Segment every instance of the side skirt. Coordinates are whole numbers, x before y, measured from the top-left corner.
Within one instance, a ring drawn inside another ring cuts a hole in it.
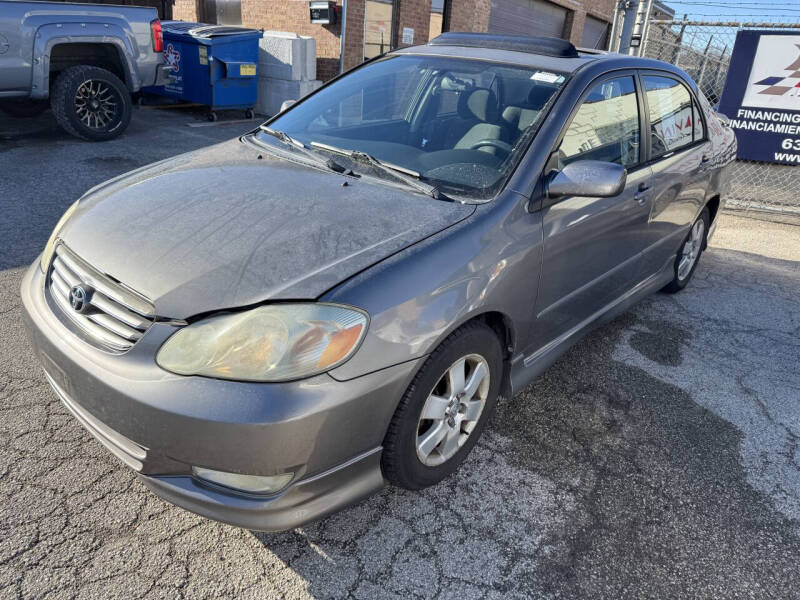
[[[512,359],[510,379],[512,397],[521,391],[534,379],[543,372],[571,347],[592,330],[612,320],[646,297],[659,290],[672,280],[674,259],[672,257],[658,272],[644,280],[610,303],[571,329],[528,356],[520,355]]]

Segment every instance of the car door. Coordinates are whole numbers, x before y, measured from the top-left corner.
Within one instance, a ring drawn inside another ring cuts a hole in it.
[[[624,192],[614,197],[564,197],[543,209],[543,259],[532,334],[534,346],[539,348],[580,328],[634,286],[640,269],[640,255],[645,246],[650,210],[649,188],[651,172],[641,148],[643,109],[634,71],[605,76],[589,85],[561,135],[546,171],[580,160],[599,160],[621,164],[628,170]]]
[[[651,194],[652,206],[645,250],[643,256],[641,277],[645,278],[671,265],[680,246],[694,220],[704,205],[711,174],[709,156],[711,145],[707,138],[704,117],[690,88],[675,75],[658,71],[641,71],[640,76],[647,127],[648,163],[653,170]]]

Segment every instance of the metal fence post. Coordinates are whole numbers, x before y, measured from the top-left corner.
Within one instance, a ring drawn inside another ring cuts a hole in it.
[[[711,47],[711,43],[713,39],[713,35],[710,35],[704,51],[700,69],[698,77],[697,84],[703,90],[703,82],[706,68],[708,60],[708,54]]]
[[[679,32],[675,45],[675,47],[671,62],[677,66],[678,62],[679,55],[681,50],[681,45],[683,40],[683,36],[687,25],[687,15],[684,15],[684,19]]]

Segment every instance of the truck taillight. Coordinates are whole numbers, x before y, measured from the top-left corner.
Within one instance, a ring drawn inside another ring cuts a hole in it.
[[[159,19],[156,19],[150,22],[152,37],[152,43],[154,52],[163,52],[163,36],[162,27]]]

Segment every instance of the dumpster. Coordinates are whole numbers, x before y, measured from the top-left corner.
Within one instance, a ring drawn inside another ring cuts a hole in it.
[[[145,88],[145,92],[173,98],[182,101],[207,105],[209,120],[217,120],[217,109],[245,109],[247,118],[252,118],[258,92],[257,66],[258,62],[258,40],[263,35],[261,31],[240,27],[165,20],[162,24],[165,62],[171,67],[169,82],[164,85]]]

